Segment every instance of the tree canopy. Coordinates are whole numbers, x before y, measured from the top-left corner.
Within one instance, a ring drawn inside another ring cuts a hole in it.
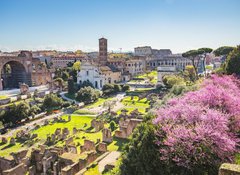
[[[227,55],[235,48],[231,46],[223,46],[221,47],[217,48],[219,49],[214,50],[214,54],[217,56],[222,56]]]
[[[78,71],[80,70],[81,62],[80,61],[76,61],[73,65],[73,67],[72,65],[73,70]]]
[[[71,76],[68,80],[68,94],[75,94],[75,89],[73,77]]]
[[[198,77],[198,66],[201,59],[201,58],[205,59],[207,54],[207,53],[211,53],[212,51],[212,49],[210,48],[200,48],[196,50],[190,50],[182,54],[182,56],[186,58],[191,60],[192,61],[192,65],[194,68],[196,76],[197,79]]]
[[[57,109],[61,108],[62,104],[63,104],[63,100],[60,98],[55,94],[47,94],[44,99],[42,107],[47,110]]]
[[[236,73],[234,74],[240,75],[240,46],[239,46],[233,50],[228,54],[225,67],[227,74],[231,74]]]
[[[85,102],[83,103],[87,104],[91,103],[95,101],[99,98],[100,94],[100,91],[89,86],[87,87],[81,88],[77,93],[76,100],[80,102]]]

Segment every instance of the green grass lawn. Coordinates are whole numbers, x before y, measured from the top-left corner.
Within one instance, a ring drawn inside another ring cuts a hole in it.
[[[108,98],[100,98],[95,102],[91,104],[87,105],[86,104],[86,108],[92,108],[97,107],[103,105],[104,102],[108,100],[112,100],[113,98],[114,97],[110,97]]]
[[[34,143],[33,147],[43,143],[45,142],[48,134],[50,134],[54,133],[57,128],[62,128],[62,129],[66,127],[68,128],[70,132],[70,136],[73,136],[72,131],[73,127],[75,127],[78,129],[82,129],[85,131],[81,131],[74,135],[74,143],[77,145],[81,144],[81,146],[84,142],[84,139],[88,139],[93,141],[96,143],[98,139],[102,140],[102,131],[96,132],[94,132],[94,129],[90,127],[91,121],[94,117],[88,116],[75,115],[73,114],[70,122],[65,122],[59,123],[61,122],[51,124],[51,121],[49,125],[43,126],[36,130],[32,131],[31,130],[31,134],[38,134],[38,139],[39,140]],[[17,141],[15,145],[4,144],[0,144],[0,156],[8,157],[11,152],[16,152],[21,150],[22,149],[28,149],[30,150],[28,145],[23,143],[18,142]],[[121,150],[123,145],[126,141],[125,139],[119,139],[114,137],[113,142],[108,145],[108,149],[111,151],[117,150]],[[62,146],[66,143],[63,141],[58,141],[55,145],[60,146]],[[66,115],[62,117],[63,119],[67,120],[68,116]],[[109,124],[105,124],[106,129],[108,126],[109,128]],[[78,145],[78,152],[80,152],[80,148]],[[114,135],[114,132],[111,134]]]
[[[146,113],[146,108],[150,107],[149,106],[149,101],[145,98],[144,98],[140,100],[139,99],[137,96],[134,96],[132,100],[130,96],[126,96],[122,101],[122,105],[123,103],[125,107],[117,111],[118,114],[120,114],[122,109],[124,109],[128,110],[128,113],[132,112],[133,110],[138,109],[138,111],[144,114]]]
[[[125,139],[117,138],[113,136],[113,142],[108,145],[108,150],[111,151],[122,151],[123,150],[124,144],[126,144],[128,141],[128,139]],[[111,134],[114,135],[114,133]]]
[[[23,149],[27,149],[27,148],[23,143],[19,143],[17,141],[15,145],[5,144],[0,143],[0,156],[7,157],[9,157],[10,153],[15,152],[16,152]],[[9,137],[8,142],[9,144],[10,139]]]
[[[85,175],[101,175],[100,171],[99,173],[98,165],[93,168],[89,168],[84,174]]]
[[[0,100],[8,98],[8,96],[6,95],[0,95]]]
[[[96,113],[91,111],[87,109],[81,109],[74,111],[74,114],[83,115],[96,115]]]
[[[96,102],[89,104],[84,107],[88,108],[92,108],[97,107],[101,105],[103,105],[103,103],[107,100],[112,100],[113,97],[105,98],[101,98],[103,97],[99,98]],[[65,96],[71,99],[75,100],[75,95],[70,94],[66,93]]]
[[[73,100],[75,100],[75,94],[70,94],[66,93],[65,95],[64,93],[64,96]]]
[[[76,127],[78,129],[84,129],[84,126],[85,122],[87,125],[85,128],[88,127],[90,127],[91,119],[92,121],[93,117],[85,116],[76,115],[72,115],[72,118],[70,122],[57,123],[51,124],[44,126],[43,126],[38,129],[33,131],[32,133],[34,134],[38,134],[38,138],[41,139],[46,139],[47,134],[51,134],[54,133],[57,128],[65,128],[65,127],[69,129],[70,133],[71,133],[73,128]],[[62,117],[63,119],[67,120],[68,116],[66,115]]]
[[[149,88],[137,88],[133,91],[141,92],[145,92],[150,91],[156,89],[153,87]]]
[[[240,154],[239,152],[236,156],[236,164],[239,164],[240,166]]]
[[[83,129],[88,128],[90,127],[90,123],[93,118],[93,117],[86,116],[72,115],[72,119],[70,122],[62,123],[56,123],[43,126],[38,129],[31,132],[32,134],[34,133],[38,134],[38,140],[37,144],[44,143],[47,137],[47,134],[51,134],[55,132],[56,128],[62,128],[67,127],[69,130],[71,135],[73,127],[75,127],[78,129],[83,128]],[[0,144],[0,156],[10,156],[8,155],[12,152],[16,152],[22,149],[27,149],[28,147],[27,145],[22,143],[16,142],[16,144],[11,146],[12,145],[6,144]],[[87,133],[86,136],[90,139],[96,140],[96,138],[95,136],[90,134],[91,133]],[[67,116],[63,116],[63,118],[67,120]],[[86,122],[87,126],[84,128],[84,125]],[[101,133],[97,134],[100,136]]]
[[[142,78],[147,79],[149,77],[154,77],[151,81],[151,83],[155,83],[153,84],[157,83],[157,71],[151,71],[151,72],[147,74],[147,73],[141,75],[137,75],[136,78]]]
[[[85,106],[83,107],[85,108],[80,109],[75,111],[74,114],[83,115],[95,115],[97,114],[89,109],[94,108],[95,108],[103,105],[105,101],[110,100],[114,99],[112,98],[114,97],[110,97],[108,98],[100,98],[95,102],[91,104],[89,104]]]

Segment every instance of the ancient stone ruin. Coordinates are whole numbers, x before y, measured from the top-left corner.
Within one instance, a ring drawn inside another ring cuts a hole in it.
[[[107,152],[107,144],[102,142],[97,145],[97,150],[100,152]]]
[[[105,144],[98,145],[98,150],[96,150],[95,143],[89,140],[84,140],[84,144],[81,148],[81,153],[78,153],[77,148],[72,142],[71,136],[68,140],[69,144],[63,147],[63,148],[55,146],[53,147],[48,147],[45,145],[39,145],[39,148],[33,148],[29,157],[27,154],[29,150],[22,150],[18,152],[11,154],[11,157],[6,158],[0,157],[0,175],[23,175],[27,174],[27,172],[31,175],[74,175],[82,170],[91,163],[97,159],[98,155],[97,151],[101,150],[103,152],[107,149]],[[59,133],[59,129],[55,131],[58,131],[55,133]]]
[[[2,144],[6,144],[8,141],[6,137],[2,137]]]
[[[92,126],[95,130],[97,132],[104,128],[104,122],[102,120],[98,120],[94,119],[91,121],[91,128]]]
[[[223,164],[222,164],[219,170],[219,174],[217,175],[240,175],[240,165],[225,163]]]
[[[107,143],[111,143],[113,139],[112,136],[110,129],[104,128],[102,131],[102,141]]]
[[[95,143],[92,141],[88,140],[84,140],[84,145],[80,146],[81,153],[87,151],[89,151],[96,150]]]
[[[119,127],[120,129],[116,131],[115,132],[115,136],[119,138],[127,138],[131,135],[133,131],[140,122],[141,124],[142,120],[140,119],[128,119],[124,120],[120,120],[119,123]]]
[[[29,86],[27,84],[23,83],[20,84],[20,89],[21,95],[27,95],[29,92]]]

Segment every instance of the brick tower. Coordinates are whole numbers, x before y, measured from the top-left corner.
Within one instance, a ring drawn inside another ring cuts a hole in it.
[[[105,66],[107,63],[107,39],[103,38],[100,38],[99,41],[99,62],[101,66]]]

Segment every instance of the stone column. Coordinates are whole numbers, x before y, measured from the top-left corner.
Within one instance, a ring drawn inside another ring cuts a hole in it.
[[[36,173],[36,168],[34,164],[33,166],[29,167],[29,175],[35,175]]]
[[[47,158],[45,156],[42,160],[43,168],[43,175],[47,175]]]
[[[55,162],[53,168],[53,170],[54,174],[52,175],[58,175],[58,162]]]

